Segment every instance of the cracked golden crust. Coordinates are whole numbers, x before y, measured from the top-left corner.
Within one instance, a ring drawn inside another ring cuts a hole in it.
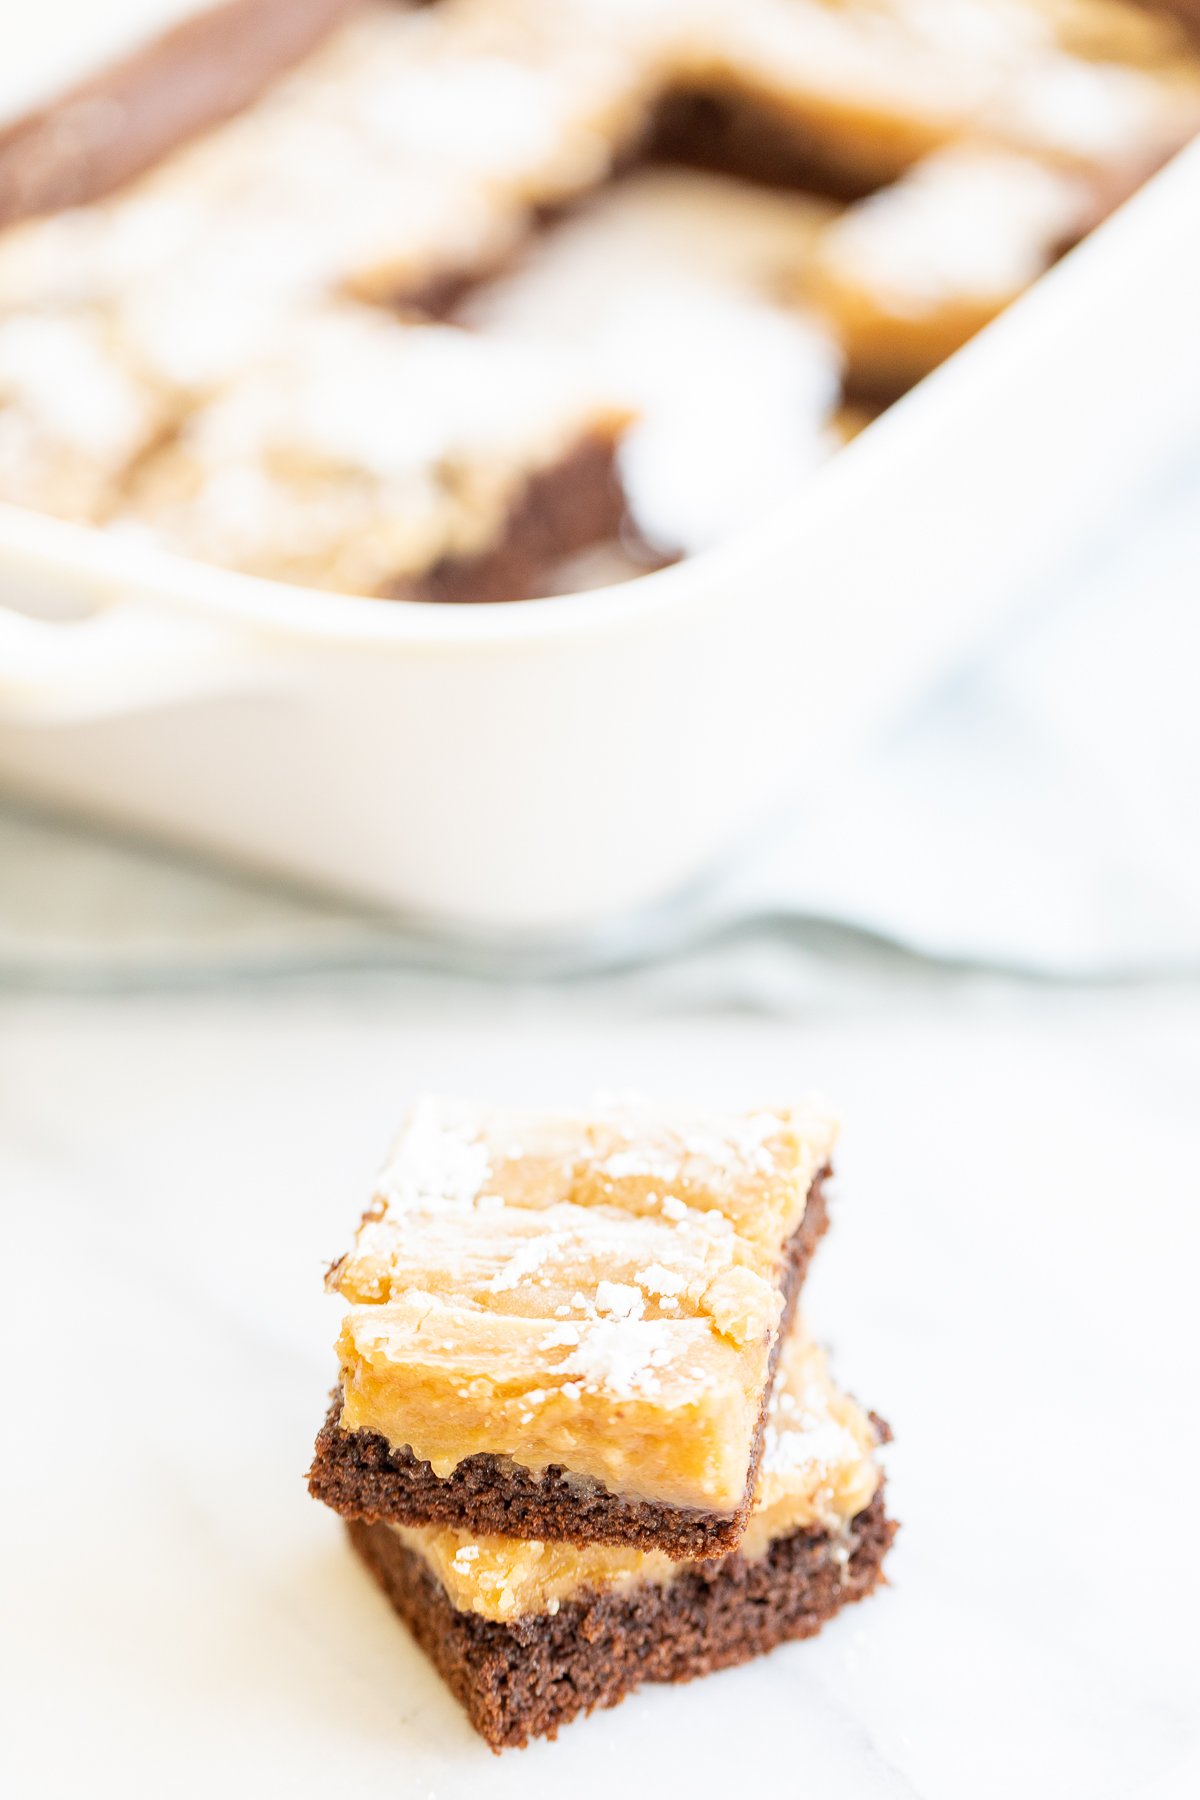
[[[469,1457],[443,1479],[405,1450],[395,1450],[378,1433],[342,1431],[340,1391],[319,1434],[309,1478],[310,1493],[349,1519],[449,1524],[492,1535],[559,1540],[582,1544],[595,1542],[664,1549],[676,1557],[712,1558],[735,1548],[745,1530],[755,1492],[766,1427],[770,1381],[810,1260],[828,1225],[823,1176],[818,1176],[809,1194],[802,1223],[788,1244],[784,1320],[772,1352],[742,1498],[734,1512],[674,1507],[614,1495],[595,1484],[584,1484],[553,1465],[536,1475],[511,1460],[484,1455]]]
[[[425,1103],[409,1121],[352,1251],[334,1270],[333,1285],[352,1302],[339,1338],[345,1432],[374,1432],[443,1478],[474,1455],[505,1459],[535,1473],[552,1466],[628,1499],[731,1514],[741,1503],[788,1286],[788,1246],[802,1224],[810,1190],[831,1152],[837,1125],[816,1105],[726,1118],[620,1105],[579,1117],[537,1118]]]

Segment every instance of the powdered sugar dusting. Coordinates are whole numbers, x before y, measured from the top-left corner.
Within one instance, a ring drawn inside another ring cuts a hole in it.
[[[673,1297],[679,1295],[687,1284],[686,1277],[677,1270],[670,1270],[660,1263],[655,1263],[639,1271],[635,1278],[638,1284],[647,1292],[658,1297]]]
[[[560,1347],[576,1347],[580,1341],[580,1327],[570,1322],[553,1327],[539,1342],[539,1349],[550,1350]]]
[[[598,1283],[595,1298],[595,1307],[598,1312],[616,1319],[639,1319],[644,1311],[644,1298],[639,1289],[631,1285],[602,1280]]]
[[[488,1284],[489,1292],[500,1294],[515,1288],[535,1274],[555,1249],[554,1240],[547,1234],[532,1240],[516,1252]]]
[[[461,1206],[473,1203],[480,1194],[490,1172],[487,1146],[465,1110],[451,1108],[428,1096],[416,1103],[391,1159],[379,1176],[379,1191],[393,1209],[402,1211],[438,1202]]]
[[[597,1164],[597,1173],[614,1181],[642,1178],[672,1179],[678,1172],[678,1162],[632,1147],[610,1154]]]
[[[861,1450],[852,1433],[839,1422],[808,1412],[800,1412],[784,1429],[769,1425],[765,1434],[762,1467],[768,1474],[795,1475],[805,1471],[837,1466],[860,1456]]]
[[[629,1319],[604,1319],[588,1325],[579,1344],[562,1365],[564,1369],[581,1378],[586,1388],[602,1390],[616,1398],[642,1398],[654,1396],[661,1387],[657,1371],[672,1361],[677,1347],[677,1327],[669,1323]]]

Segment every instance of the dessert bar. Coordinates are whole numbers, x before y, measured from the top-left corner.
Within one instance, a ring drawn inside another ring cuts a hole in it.
[[[1009,304],[1086,231],[1099,212],[1095,190],[1081,175],[1007,150],[959,145],[926,156],[891,185],[848,207],[824,229],[799,290],[830,322],[846,356],[854,396],[891,399],[921,379]]]
[[[674,1557],[712,1557],[736,1547],[747,1523],[761,1448],[771,1375],[795,1297],[826,1220],[824,1184],[836,1135],[833,1117],[818,1104],[727,1117],[613,1101],[581,1116],[489,1111],[449,1102],[424,1102],[411,1115],[351,1250],[330,1272],[330,1285],[350,1303],[339,1335],[340,1388],[317,1444],[310,1491],[349,1519],[446,1526],[494,1535],[664,1550]]]
[[[297,583],[422,598],[454,598],[457,586],[484,600],[489,583],[509,599],[545,558],[565,555],[619,529],[625,503],[613,469],[616,442],[629,417],[569,360],[430,324],[399,332],[376,310],[347,301],[292,321],[269,354],[189,415],[160,454],[130,469],[123,531],[157,532],[185,551]]]
[[[727,540],[751,512],[790,504],[835,445],[844,365],[837,338],[800,298],[802,277],[836,205],[811,194],[745,183],[688,167],[660,165],[631,170],[535,240],[513,268],[477,289],[459,308],[457,321],[473,330],[564,350],[597,368],[635,414],[620,438],[618,466],[633,526],[644,545],[689,555]]]
[[[823,1355],[798,1325],[788,1337],[773,1393],[753,1512],[739,1549],[716,1561],[673,1561],[660,1551],[522,1541],[442,1526],[413,1527],[355,1521],[348,1526],[354,1547],[466,1711],[474,1727],[496,1750],[556,1731],[578,1713],[615,1704],[642,1681],[680,1682],[750,1659],[790,1639],[812,1636],[841,1607],[870,1593],[881,1579],[881,1565],[896,1528],[886,1515],[875,1447],[884,1429],[831,1383]]]

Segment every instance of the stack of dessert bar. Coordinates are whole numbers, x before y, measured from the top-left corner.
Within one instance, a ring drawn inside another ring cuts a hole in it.
[[[494,1750],[550,1735],[579,1712],[614,1704],[641,1682],[687,1680],[814,1633],[841,1607],[873,1590],[896,1526],[886,1517],[877,1448],[887,1429],[833,1384],[822,1351],[796,1313],[797,1294],[827,1222],[827,1186],[837,1125],[818,1104],[724,1116],[627,1102],[602,1103],[585,1115],[525,1113],[426,1100],[412,1112],[350,1252],[331,1268],[327,1283],[349,1303],[338,1342],[340,1381],[309,1472],[310,1491],[345,1518],[354,1548]]]

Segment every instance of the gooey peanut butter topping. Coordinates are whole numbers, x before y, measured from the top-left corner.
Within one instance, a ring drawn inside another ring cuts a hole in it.
[[[880,1481],[875,1428],[860,1407],[832,1383],[824,1354],[797,1322],[784,1347],[771,1403],[753,1513],[738,1554],[753,1559],[765,1555],[775,1541],[801,1529],[817,1528],[837,1539],[873,1497]],[[658,1552],[601,1545],[577,1546],[472,1534],[448,1528],[392,1526],[405,1544],[422,1557],[456,1608],[500,1622],[557,1611],[562,1604],[584,1593],[620,1592],[644,1582],[665,1585],[691,1566]]]
[[[752,1445],[783,1305],[785,1246],[802,1221],[809,1188],[829,1159],[838,1128],[828,1111],[815,1104],[722,1117],[627,1103],[602,1104],[589,1114],[548,1116],[425,1101],[411,1115],[350,1253],[331,1272],[330,1283],[351,1303],[339,1339],[346,1430],[371,1429],[447,1476],[464,1458],[485,1452],[539,1472],[551,1463],[623,1497],[731,1513],[743,1499]]]

